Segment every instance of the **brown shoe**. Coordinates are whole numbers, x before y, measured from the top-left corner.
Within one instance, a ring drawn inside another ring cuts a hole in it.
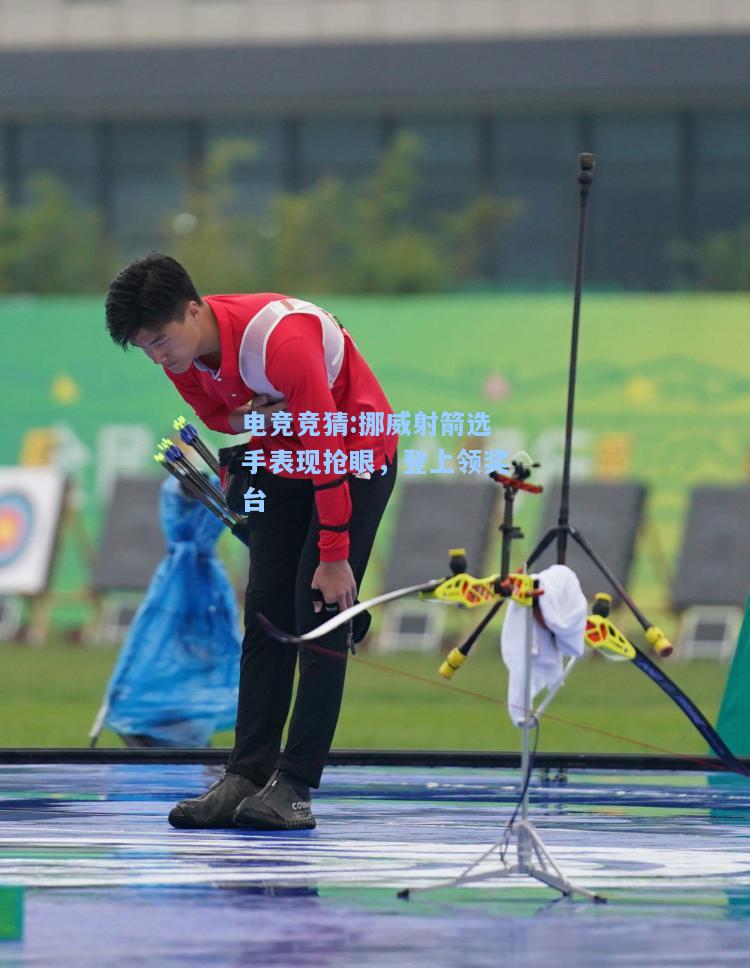
[[[229,828],[233,826],[232,817],[237,807],[244,799],[257,793],[261,788],[253,781],[235,773],[225,772],[222,777],[200,796],[179,802],[169,813],[168,820],[173,827],[182,829]]]

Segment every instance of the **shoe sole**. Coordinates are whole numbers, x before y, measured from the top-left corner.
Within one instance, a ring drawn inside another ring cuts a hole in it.
[[[313,829],[317,826],[314,817],[305,820],[291,821],[260,814],[239,816],[235,814],[233,821],[233,827],[241,829],[250,829],[276,831],[287,830],[298,830]]]
[[[230,829],[234,826],[232,818],[226,821],[216,822],[198,822],[184,814],[175,814],[174,809],[168,816],[168,821],[171,826],[176,829]]]

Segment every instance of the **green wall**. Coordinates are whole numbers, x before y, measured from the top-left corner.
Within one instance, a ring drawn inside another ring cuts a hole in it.
[[[623,474],[651,483],[648,511],[668,560],[673,557],[681,532],[689,487],[703,481],[737,482],[747,475],[750,429],[750,295],[586,295],[583,304],[577,408],[576,466],[586,476],[594,475],[613,452]],[[395,410],[487,410],[498,435],[496,445],[513,450],[522,443],[543,465],[543,478],[559,473],[566,389],[571,307],[570,295],[481,294],[396,298],[339,296],[317,300],[340,316],[380,378]],[[0,301],[3,433],[0,439],[0,462],[14,465],[31,428],[57,427],[68,440],[62,456],[72,467],[87,528],[94,539],[98,532],[101,497],[114,462],[158,474],[149,455],[176,415],[189,412],[166,377],[138,351],[123,353],[106,337],[101,299],[19,297]],[[68,548],[59,575],[60,584],[79,584],[84,572]],[[657,568],[639,572],[639,584],[660,599],[664,585]],[[454,454],[461,445],[456,438],[447,438],[442,445]],[[207,432],[206,437],[214,446],[233,441]],[[528,521],[534,509],[520,507],[521,518]],[[428,441],[415,439],[410,446],[426,448]],[[585,525],[585,516],[573,509],[573,518]],[[488,441],[474,440],[473,446],[488,446]]]

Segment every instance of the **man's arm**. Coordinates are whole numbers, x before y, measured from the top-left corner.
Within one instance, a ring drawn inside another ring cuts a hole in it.
[[[326,453],[342,450],[348,453],[346,438],[341,436],[329,437],[323,433],[323,414],[338,410],[328,386],[319,322],[315,319],[306,317],[310,324],[311,338],[298,335],[269,342],[266,364],[266,372],[271,383],[284,394],[287,401],[286,410],[292,414],[294,428],[306,450],[318,451],[321,473],[312,477],[320,526],[319,547],[322,561],[334,561],[348,558],[349,548],[348,526],[351,510],[347,474],[323,473]],[[318,436],[300,432],[300,414],[304,411],[310,411],[320,416]],[[289,320],[302,318],[289,316]]]
[[[243,428],[235,430],[230,422],[232,411],[222,403],[211,397],[207,394],[199,382],[189,371],[178,376],[173,376],[166,371],[172,381],[185,401],[191,406],[198,417],[206,426],[213,430],[227,434],[241,433]]]
[[[267,432],[272,426],[270,416],[273,412],[286,410],[287,402],[285,398],[272,402],[270,397],[266,394],[260,394],[252,398],[249,403],[232,411],[229,416],[229,424],[233,433],[239,434],[245,430],[245,414],[252,412],[258,412],[264,415],[264,427]]]
[[[318,452],[321,471],[325,468],[325,453],[341,449],[348,454],[345,436],[327,437],[323,431],[323,413],[338,411],[328,384],[319,320],[308,316],[294,314],[287,317],[276,329],[269,340],[266,362],[266,372],[269,380],[287,399],[286,409],[292,414],[294,427],[306,449]],[[336,602],[342,610],[354,603],[357,592],[356,584],[348,562],[349,548],[348,526],[351,515],[351,504],[347,475],[321,473],[313,477],[316,507],[320,523],[319,540],[320,562],[311,586],[320,589],[327,603]],[[311,411],[319,416],[319,436],[300,434],[300,413],[304,411]],[[319,611],[322,606],[316,603],[315,610]]]
[[[285,399],[271,403],[269,397],[264,394],[256,395],[250,402],[231,410],[222,403],[209,396],[196,378],[189,371],[174,378],[169,374],[180,394],[191,406],[201,421],[209,428],[225,434],[241,434],[245,432],[244,419],[245,414],[252,411],[261,412],[266,419],[266,429],[270,424],[270,414],[275,411],[285,409],[286,405]]]

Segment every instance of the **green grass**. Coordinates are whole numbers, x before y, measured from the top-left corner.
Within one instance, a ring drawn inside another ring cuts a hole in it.
[[[418,654],[362,655],[350,661],[344,704],[334,746],[341,748],[453,749],[458,750],[516,750],[520,736],[510,723],[504,703],[507,680],[505,669],[490,638],[482,642],[450,685],[437,676],[438,658]],[[632,665],[589,658],[578,666],[542,721],[540,749],[551,751],[613,752],[665,752],[701,755],[705,750],[705,743],[674,704],[649,680]],[[84,746],[116,656],[113,649],[82,649],[58,644],[37,648],[0,644],[0,745],[7,747]],[[668,672],[714,722],[728,668],[708,660],[667,664]],[[119,738],[105,731],[100,746],[121,746]],[[214,745],[232,745],[231,732],[216,735]]]

